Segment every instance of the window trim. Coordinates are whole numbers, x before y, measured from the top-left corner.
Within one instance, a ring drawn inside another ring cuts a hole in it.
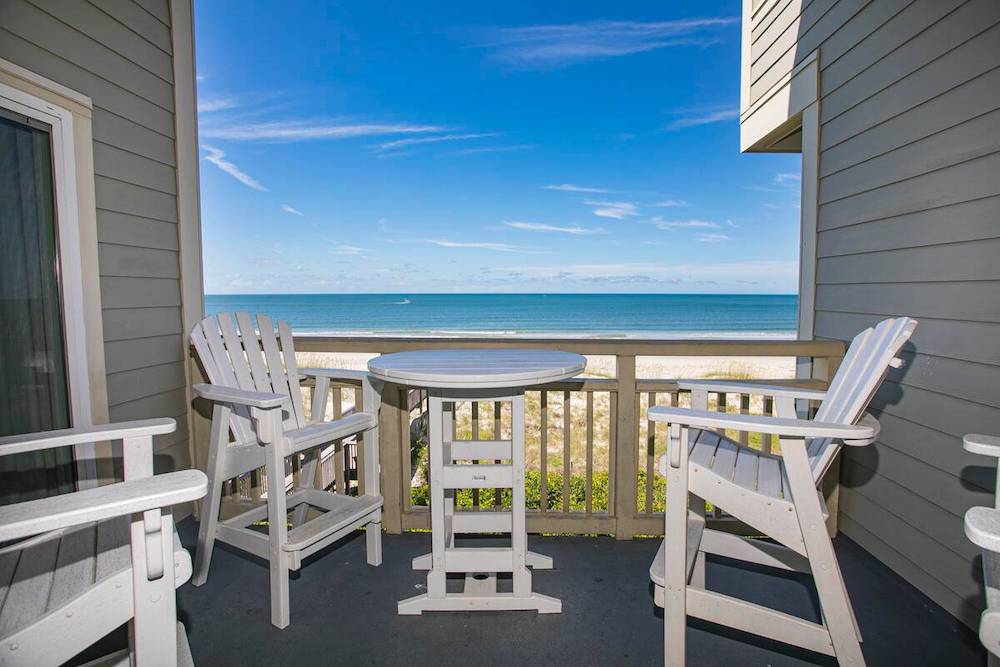
[[[107,421],[107,397],[98,278],[93,166],[90,133],[90,99],[0,59],[0,106],[50,125],[53,155],[54,189],[64,336],[71,424],[75,427]],[[74,453],[79,489],[97,486],[108,473],[98,461],[111,453],[105,444],[76,445]],[[59,99],[59,104],[36,93]]]

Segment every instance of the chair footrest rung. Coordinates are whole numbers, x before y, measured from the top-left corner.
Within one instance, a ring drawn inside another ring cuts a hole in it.
[[[687,527],[686,562],[686,579],[690,579],[696,557],[701,545],[701,541],[705,528],[705,517],[697,512],[689,512]],[[665,540],[662,540],[649,572],[650,578],[659,587],[664,586],[665,566]],[[671,539],[668,535],[666,539]]]
[[[283,550],[288,551],[299,551],[319,541],[380,508],[383,502],[381,496],[364,495],[355,497],[336,494],[327,494],[327,512],[289,531]]]
[[[509,465],[447,465],[443,465],[442,486],[446,489],[501,488],[513,488],[513,467]]]

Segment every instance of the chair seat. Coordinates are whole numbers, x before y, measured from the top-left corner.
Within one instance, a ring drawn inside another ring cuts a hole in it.
[[[718,477],[735,484],[743,489],[773,499],[786,499],[787,479],[780,456],[768,454],[742,445],[725,436],[710,430],[691,429],[689,436],[689,465],[696,474]],[[666,474],[666,457],[660,461],[662,475]]]
[[[38,538],[25,539],[25,548],[0,552],[0,639],[8,637],[48,615],[52,615],[97,587],[119,582],[121,574],[131,571],[130,524],[127,516],[95,523],[86,524]],[[190,556],[182,546],[175,530],[173,537],[176,585],[180,586],[190,578],[192,570]],[[130,604],[122,608],[123,617],[119,625],[131,617]],[[123,582],[126,595],[131,596],[131,574]],[[119,608],[109,605],[100,613],[108,613]],[[72,618],[66,618],[66,622],[80,622]]]
[[[378,424],[375,415],[367,412],[360,412],[335,420],[313,424],[299,429],[285,431],[285,437],[289,453],[294,453],[329,443],[335,440],[353,435],[373,428]]]

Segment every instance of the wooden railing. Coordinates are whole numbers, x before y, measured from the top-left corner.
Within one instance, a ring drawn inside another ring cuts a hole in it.
[[[636,378],[637,357],[797,357],[801,379],[757,378],[747,381],[824,389],[843,356],[844,346],[838,341],[738,340],[531,339],[461,338],[330,337],[301,335],[294,337],[298,353],[382,353],[431,348],[551,348],[588,355],[614,356],[615,378],[579,378],[527,391],[526,400],[529,531],[545,533],[610,534],[622,539],[663,533],[663,480],[656,471],[656,461],[666,450],[666,432],[645,417],[649,405],[689,405],[689,399],[673,379]],[[380,467],[386,531],[429,528],[426,486],[426,400],[419,388],[388,384],[383,388],[380,412]],[[458,405],[455,436],[472,440],[506,437],[510,427],[509,407],[487,402]],[[358,449],[349,441],[325,452],[320,483],[342,493],[358,493]],[[721,394],[710,397],[710,405],[718,410],[751,414],[772,414],[774,405],[746,394]],[[510,501],[502,491],[459,491],[455,503],[469,511],[489,511]],[[352,409],[359,392],[348,382],[335,385],[327,415],[336,416]],[[256,502],[259,494],[253,479],[234,482],[231,502]],[[731,433],[744,444],[770,451],[777,444],[769,435]],[[825,490],[831,510],[831,522],[836,522],[837,475],[830,475],[835,484]],[[710,507],[710,521],[739,531],[734,521]],[[196,436],[196,455],[203,452],[208,439]],[[300,472],[293,461],[289,481]],[[204,423],[195,432],[208,434]]]

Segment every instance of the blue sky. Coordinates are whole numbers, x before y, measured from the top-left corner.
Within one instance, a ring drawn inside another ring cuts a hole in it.
[[[626,292],[791,293],[796,291],[800,163],[798,155],[740,155],[738,148],[740,5],[738,1],[679,3],[657,2],[492,3],[346,2],[333,7],[311,2],[253,3],[199,2],[196,16],[205,279],[207,293],[358,292]]]

